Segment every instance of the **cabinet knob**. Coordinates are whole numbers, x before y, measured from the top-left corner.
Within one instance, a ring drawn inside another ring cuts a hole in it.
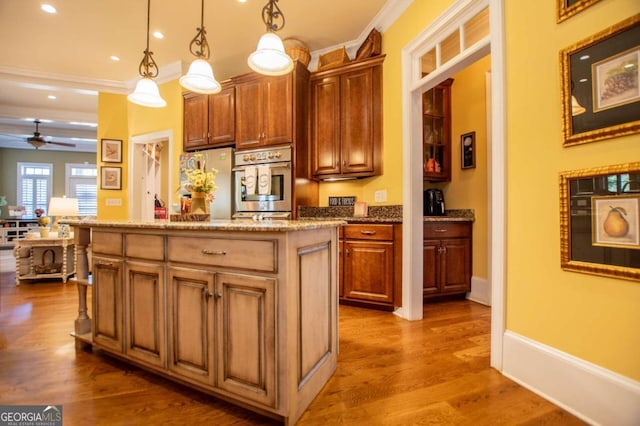
[[[442,233],[447,232],[447,229],[434,229],[434,232]]]
[[[208,289],[209,288],[203,287],[203,295],[207,300],[212,297],[216,295]]]

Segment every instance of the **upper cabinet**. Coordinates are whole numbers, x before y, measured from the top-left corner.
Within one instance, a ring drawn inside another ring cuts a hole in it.
[[[356,178],[380,175],[382,170],[382,66],[385,56],[381,55],[326,71],[314,73],[311,78],[310,101],[310,124],[311,168],[312,176],[318,179],[339,178],[351,177]]]
[[[211,95],[207,95],[188,92],[183,93],[184,111],[183,150],[188,151],[233,145],[235,141],[235,87],[229,83],[224,83],[221,92]]]
[[[308,71],[298,63],[291,73],[281,76],[265,76],[254,73],[245,74],[234,79],[236,86],[236,94],[237,132],[236,149],[240,150],[292,143],[298,139],[298,129],[301,124],[296,122],[300,114],[300,108],[304,111],[306,100],[306,89],[308,81]]]
[[[451,181],[451,110],[450,93],[453,79],[448,79],[422,95],[423,133],[423,174],[425,180],[434,181]]]

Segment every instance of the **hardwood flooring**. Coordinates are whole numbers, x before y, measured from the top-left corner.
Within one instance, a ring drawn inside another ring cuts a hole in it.
[[[585,424],[575,417],[506,378],[489,366],[490,308],[468,301],[449,301],[425,306],[425,321],[408,322],[388,313],[347,306],[340,306],[340,351],[337,371],[300,420],[299,425],[576,425]],[[41,282],[15,287],[13,274],[5,260],[0,259],[0,405],[62,404],[64,425],[148,425],[152,424],[181,425],[272,425],[274,421],[174,383],[95,351],[76,349],[70,334],[77,311],[77,293],[73,285],[59,282]]]

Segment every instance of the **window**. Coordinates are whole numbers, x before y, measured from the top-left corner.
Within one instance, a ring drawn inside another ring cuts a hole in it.
[[[26,218],[35,218],[34,210],[38,208],[44,209],[46,213],[48,206],[48,202],[51,195],[53,165],[45,163],[24,163],[18,162],[17,195],[18,205],[24,206],[26,210]]]
[[[74,164],[68,163],[66,166],[66,196],[78,199],[79,216],[97,216],[97,168],[95,164]]]

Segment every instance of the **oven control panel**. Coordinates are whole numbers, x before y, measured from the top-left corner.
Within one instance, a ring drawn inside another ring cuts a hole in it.
[[[236,152],[235,157],[235,165],[267,164],[269,163],[276,162],[291,161],[291,147],[283,147],[285,148],[264,149]]]

